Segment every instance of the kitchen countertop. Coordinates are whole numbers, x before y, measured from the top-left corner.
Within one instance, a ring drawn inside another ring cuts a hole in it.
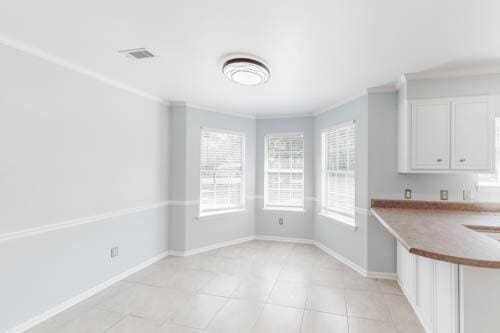
[[[385,200],[372,200],[372,212],[395,238],[411,253],[428,258],[464,265],[491,268],[500,268],[500,242],[483,233],[486,232],[500,235],[500,204],[448,203],[421,201]]]

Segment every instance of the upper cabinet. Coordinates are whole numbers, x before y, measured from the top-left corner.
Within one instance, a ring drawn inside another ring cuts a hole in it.
[[[398,171],[406,173],[440,173],[463,172],[486,173],[495,171],[495,150],[494,146],[495,138],[495,120],[494,99],[490,96],[480,96],[478,97],[470,97],[410,100],[402,102],[398,112],[398,138],[399,142]]]

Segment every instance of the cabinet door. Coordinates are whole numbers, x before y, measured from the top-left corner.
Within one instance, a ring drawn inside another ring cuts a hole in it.
[[[399,283],[405,294],[408,298],[410,302],[414,303],[416,299],[416,256],[412,254],[399,242],[397,244],[397,270]]]
[[[426,329],[426,331],[431,332],[433,327],[434,313],[434,271],[433,260],[422,257],[417,257],[417,305],[421,320],[423,325]]]
[[[451,168],[458,170],[467,170],[490,171],[494,172],[494,140],[495,136],[494,113],[493,104],[490,96],[482,97],[458,98],[453,100],[452,104],[451,125],[452,137],[451,152]]]
[[[434,263],[434,273],[435,277],[434,282],[434,310],[434,333],[459,333],[459,306],[458,269],[458,265],[435,260]]]
[[[411,103],[411,163],[412,169],[430,170],[437,169],[449,169],[450,165],[450,108],[451,102],[447,99],[439,99],[437,100],[429,100],[415,101]]]

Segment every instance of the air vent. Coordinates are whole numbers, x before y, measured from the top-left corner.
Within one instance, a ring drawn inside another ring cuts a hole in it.
[[[155,57],[154,54],[144,48],[140,48],[138,49],[132,49],[119,51],[119,53],[123,54],[132,59],[137,60],[143,60],[141,59],[151,58]]]

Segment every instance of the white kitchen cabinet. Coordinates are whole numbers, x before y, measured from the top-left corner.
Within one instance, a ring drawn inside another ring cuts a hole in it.
[[[423,257],[416,257],[417,267],[417,274],[416,278],[417,290],[417,294],[416,305],[419,310],[419,316],[423,326],[429,331],[433,328],[434,312],[434,270],[433,261]]]
[[[433,290],[434,298],[434,325],[432,333],[459,333],[459,293],[457,292],[459,287],[458,282],[458,265],[436,260],[430,260],[433,262],[434,272]]]
[[[450,100],[425,100],[410,103],[411,111],[411,165],[412,169],[449,169],[450,145]]]
[[[408,299],[412,302],[415,302],[417,297],[416,275],[416,256],[408,252],[399,241],[397,244],[397,270],[398,278],[400,285]]]
[[[398,171],[405,173],[441,173],[464,172],[482,173],[495,172],[495,149],[494,145],[495,137],[495,117],[494,100],[493,96],[478,96],[476,97],[468,97],[433,99],[424,99],[404,101],[400,106],[398,112]]]
[[[482,170],[486,171],[494,169],[494,141],[495,135],[494,120],[495,114],[492,108],[493,103],[490,96],[484,97],[460,98],[453,99],[451,113],[451,168],[458,170]]]
[[[459,330],[459,300],[458,265],[417,256],[412,254],[398,241],[397,250],[397,266],[398,281],[409,302],[413,308],[426,332],[431,333],[465,333]]]

